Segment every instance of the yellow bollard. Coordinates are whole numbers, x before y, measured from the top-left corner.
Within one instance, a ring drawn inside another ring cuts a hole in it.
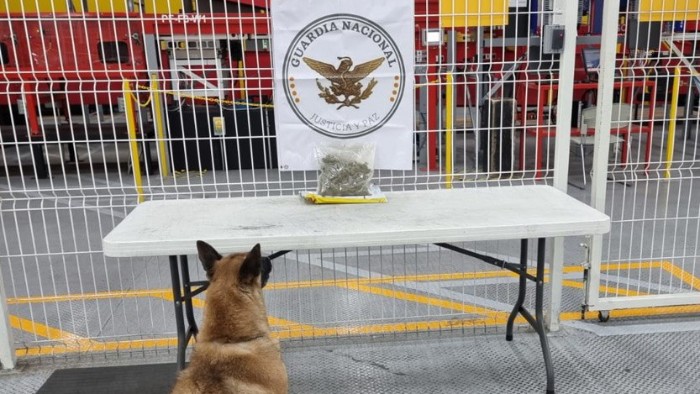
[[[167,153],[164,132],[163,118],[161,97],[156,74],[153,74],[151,78],[151,95],[153,99],[154,111],[154,122],[156,130],[156,134],[158,139],[158,145],[159,165],[161,177],[167,177],[169,174],[169,167],[167,159]]]
[[[670,112],[669,117],[669,131],[667,139],[666,164],[665,178],[668,179],[672,176],[670,170],[672,164],[674,147],[676,126],[678,107],[678,99],[680,90],[681,68],[677,66],[674,73],[674,79],[672,91]]]
[[[446,188],[452,188],[453,172],[453,107],[454,103],[453,96],[453,75],[449,72],[446,76],[446,114],[445,118],[446,126],[445,132],[446,142],[445,166],[446,176]]]
[[[129,82],[125,80],[123,83],[125,110],[131,155],[135,185],[139,203],[143,202],[144,198],[141,174],[140,161],[138,150],[138,145],[136,137],[136,124],[134,114],[133,97],[133,93]]]
[[[247,96],[246,89],[247,88],[246,83],[244,65],[244,61],[238,61],[238,78],[240,86],[239,85],[240,93],[240,99],[245,101]]]

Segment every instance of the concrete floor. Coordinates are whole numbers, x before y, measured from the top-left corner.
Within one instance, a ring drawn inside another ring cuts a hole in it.
[[[477,334],[450,332],[329,341],[284,344],[283,355],[288,370],[291,393],[525,393],[544,393],[545,376],[541,352],[536,334],[528,331],[516,332],[514,341],[506,342],[502,332]],[[700,394],[700,385],[696,377],[700,361],[700,315],[681,318],[634,319],[601,323],[587,322],[585,328],[567,324],[562,331],[549,335],[554,363],[557,393],[585,393]],[[0,393],[31,393],[37,390],[55,369],[173,362],[174,354],[142,353],[125,357],[84,355],[81,359],[63,360],[59,362],[22,363],[17,371],[0,373]]]

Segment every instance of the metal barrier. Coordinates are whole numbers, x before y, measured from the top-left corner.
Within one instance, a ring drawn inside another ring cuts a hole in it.
[[[0,270],[6,303],[0,307],[0,363],[13,367],[16,355],[50,360],[90,353],[139,353],[169,351],[175,344],[167,260],[106,258],[101,252],[101,239],[141,200],[208,197],[256,197],[297,193],[317,188],[316,171],[285,171],[277,162],[269,1],[235,2],[199,1],[192,12],[181,13],[174,2],[141,2],[139,8],[110,9],[111,2],[95,1],[100,9],[24,9],[13,2],[0,0],[0,228]],[[436,0],[414,1],[415,38],[415,85],[414,158],[412,170],[376,170],[373,179],[384,190],[481,187],[548,182],[563,190],[582,179],[569,153],[572,131],[578,130],[575,101],[592,105],[595,92],[610,104],[616,77],[610,68],[612,44],[595,38],[601,9],[584,9],[574,2],[494,2],[503,12],[451,8]],[[309,251],[286,255],[274,273],[267,297],[275,335],[290,340],[357,335],[403,335],[418,331],[462,330],[484,332],[504,323],[506,306],[499,301],[515,294],[513,277],[424,244],[397,248]],[[695,224],[694,161],[687,143],[670,169],[671,182],[660,179],[666,165],[656,144],[651,144],[653,162],[644,161],[641,139],[629,136],[629,158],[621,168],[600,155],[608,146],[603,122],[596,133],[594,205],[613,214],[619,232],[591,243],[591,267],[583,267],[586,250],[556,241],[550,258],[565,265],[553,272],[552,300],[579,295],[588,271],[588,308],[597,309],[639,305],[614,303],[658,289],[684,292],[680,301],[697,303],[696,254],[675,249],[653,252],[658,241],[667,248],[667,233],[636,251],[640,242],[626,234],[627,212],[643,199],[658,206],[664,201],[644,194],[643,187],[677,185],[677,204],[662,207],[686,210],[684,215],[651,216],[634,211],[632,231],[648,231],[647,221]],[[649,70],[668,70],[667,65],[626,63],[619,71],[647,70],[632,78],[631,89],[649,90]],[[584,68],[582,48],[603,46],[600,86]],[[503,242],[471,245],[492,255],[518,257],[518,246]],[[580,311],[550,306],[550,326],[556,330],[559,319],[580,318]],[[689,103],[681,119],[698,129]],[[562,39],[563,51],[552,47],[551,37]],[[468,27],[445,27],[463,18]],[[642,111],[650,112],[649,99],[640,100]],[[633,276],[648,271],[645,285]],[[692,233],[678,242],[698,241]],[[571,190],[585,200],[590,192]],[[627,278],[612,280],[613,272]]]
[[[606,4],[603,17],[603,34],[618,32],[618,18],[626,21],[629,28],[619,34],[624,47],[622,52],[615,42],[601,42],[601,66],[596,131],[602,138],[596,139],[593,172],[593,206],[610,213],[613,229],[609,236],[591,239],[590,272],[586,296],[587,308],[599,312],[600,319],[606,320],[612,311],[622,309],[700,304],[700,268],[697,264],[698,227],[700,223],[696,185],[698,176],[697,139],[699,119],[697,109],[697,87],[691,83],[700,68],[698,21],[698,7],[666,1],[654,3],[629,4],[623,12]],[[620,114],[611,113],[612,102],[629,103],[636,109],[618,124],[610,125],[609,118]],[[641,265],[637,271],[601,272],[601,263],[630,262]],[[644,81],[645,88],[617,94],[614,89],[623,81]],[[624,150],[610,150],[609,138],[611,134],[624,136]],[[605,289],[611,286],[629,289],[629,294],[611,293]],[[683,125],[684,133],[677,133],[678,125]]]

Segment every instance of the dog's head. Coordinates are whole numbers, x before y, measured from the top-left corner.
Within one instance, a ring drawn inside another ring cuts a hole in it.
[[[198,256],[209,279],[212,285],[216,282],[224,282],[229,285],[242,289],[253,287],[263,288],[266,284],[269,278],[272,268],[270,258],[261,256],[260,245],[256,244],[249,253],[234,253],[226,256],[222,256],[210,245],[203,241],[197,241]]]

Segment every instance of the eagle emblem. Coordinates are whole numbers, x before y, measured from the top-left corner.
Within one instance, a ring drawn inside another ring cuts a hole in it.
[[[370,97],[377,82],[373,77],[364,89],[361,81],[380,66],[385,59],[382,57],[357,65],[353,68],[353,60],[346,56],[337,58],[341,61],[337,68],[330,64],[306,57],[301,58],[307,65],[326,79],[331,82],[330,87],[325,86],[316,78],[317,85],[320,91],[319,96],[325,100],[327,104],[341,104],[336,108],[338,110],[344,107],[350,107],[359,108],[358,105],[364,100]]]

